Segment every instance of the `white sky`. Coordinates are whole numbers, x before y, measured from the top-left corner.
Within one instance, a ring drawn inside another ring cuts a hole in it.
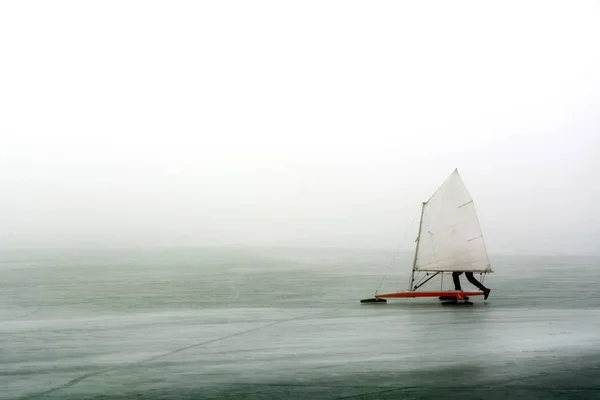
[[[236,243],[397,246],[420,206],[457,167],[474,198],[490,252],[535,251],[589,253],[598,251],[600,236],[600,2],[585,1],[318,1],[207,1],[1,2],[0,12],[0,247],[126,244],[201,245]]]

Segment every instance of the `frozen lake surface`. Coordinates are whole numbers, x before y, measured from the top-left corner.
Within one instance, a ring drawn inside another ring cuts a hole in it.
[[[402,299],[383,304],[361,305],[358,300],[372,296],[384,274],[388,274],[380,291],[406,289],[412,254],[403,255],[389,268],[390,252],[365,249],[149,249],[88,251],[76,250],[3,251],[0,256],[0,399],[229,399],[314,398],[332,399],[513,398],[541,399],[562,398],[585,399],[600,398],[600,257],[493,256],[494,273],[484,281],[493,290],[488,301],[475,297],[473,307],[444,307],[435,299]],[[463,275],[461,279],[464,290],[472,288]]]

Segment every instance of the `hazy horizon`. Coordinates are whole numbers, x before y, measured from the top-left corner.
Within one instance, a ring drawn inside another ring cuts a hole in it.
[[[271,1],[199,3],[121,2],[84,3],[74,2],[3,3],[0,7],[0,47],[5,61],[0,64],[0,186],[0,248],[142,246],[228,246],[232,245],[361,246],[411,250],[421,205],[457,167],[476,206],[489,253],[599,254],[600,231],[600,57],[600,4],[592,1],[572,3],[545,1],[483,3],[474,1],[402,3],[388,1],[373,3],[349,1],[285,3]]]

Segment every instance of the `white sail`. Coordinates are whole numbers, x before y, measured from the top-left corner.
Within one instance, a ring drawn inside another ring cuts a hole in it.
[[[492,272],[482,233],[473,202],[457,170],[456,169],[427,202],[423,204],[422,217],[414,267],[415,271],[457,271]]]

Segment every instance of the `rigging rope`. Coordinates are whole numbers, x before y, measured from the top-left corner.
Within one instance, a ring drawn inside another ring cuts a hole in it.
[[[375,291],[375,295],[377,295],[379,290],[385,279],[389,273],[389,269],[392,267],[393,263],[399,252],[401,247],[401,243],[406,239],[406,237],[416,218],[420,213],[420,208],[415,214],[405,233],[403,238],[400,242],[398,246],[394,255],[390,261],[388,268],[381,280]]]

